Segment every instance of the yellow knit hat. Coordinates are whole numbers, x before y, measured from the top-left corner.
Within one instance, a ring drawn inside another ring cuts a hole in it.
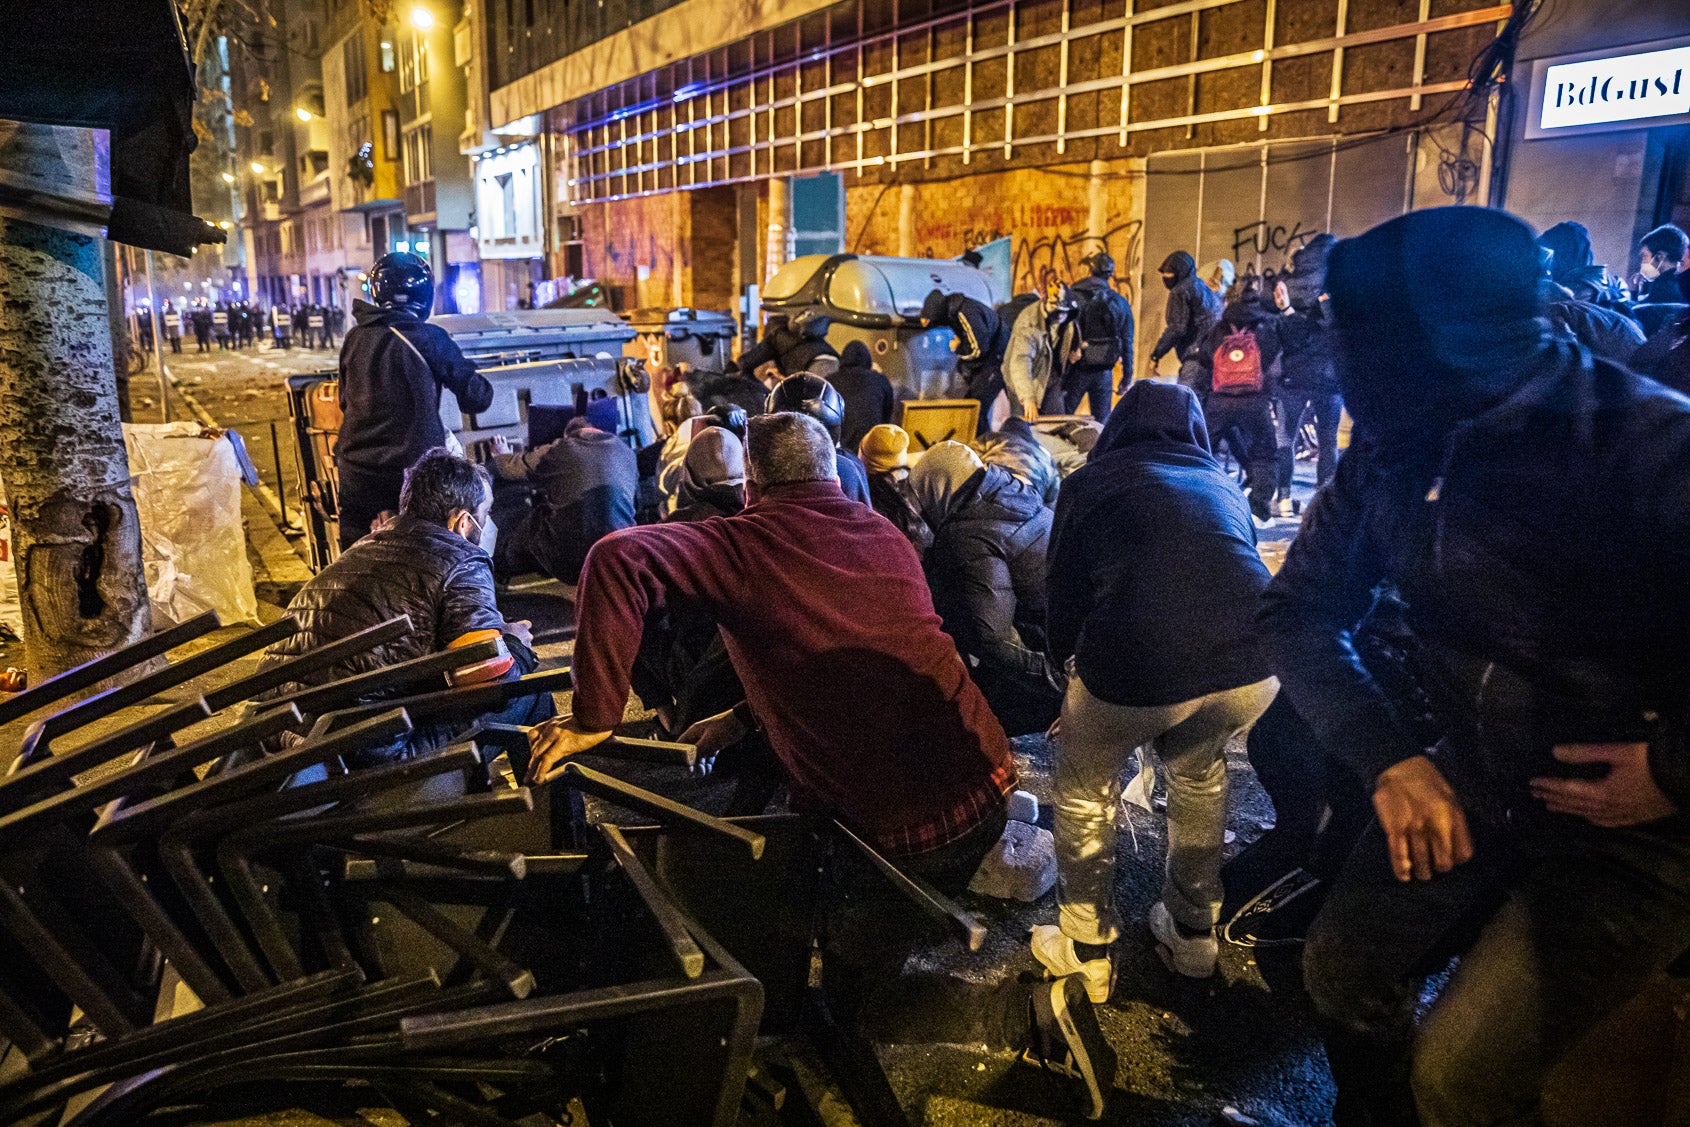
[[[909,434],[896,425],[882,424],[873,427],[866,433],[859,446],[859,455],[869,473],[880,473],[908,465]]]

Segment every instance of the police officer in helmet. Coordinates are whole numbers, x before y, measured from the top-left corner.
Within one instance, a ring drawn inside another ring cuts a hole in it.
[[[340,356],[339,402],[344,415],[336,449],[339,483],[340,546],[343,550],[364,535],[384,512],[397,511],[405,471],[428,449],[445,445],[447,435],[439,414],[442,387],[451,390],[464,413],[482,412],[492,405],[494,390],[441,328],[426,323],[434,299],[434,283],[428,263],[413,254],[389,253],[377,261],[368,278],[374,304],[359,300],[354,305],[355,325],[346,334]]]
[[[838,448],[836,460],[840,486],[845,495],[866,505],[870,503],[866,471],[856,454],[838,447],[844,416],[844,400],[840,393],[824,378],[808,370],[786,377],[770,391],[765,404],[765,413],[789,412],[807,415],[819,422],[828,430]]]

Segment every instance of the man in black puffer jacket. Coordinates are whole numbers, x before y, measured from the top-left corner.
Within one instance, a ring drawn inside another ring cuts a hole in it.
[[[401,615],[409,615],[413,630],[393,642],[310,673],[301,684],[280,686],[277,693],[323,684],[441,651],[473,635],[502,636],[509,657],[465,672],[459,682],[513,678],[534,670],[538,663],[527,622],[506,622],[495,603],[491,562],[481,545],[491,506],[491,482],[485,470],[444,450],[428,451],[406,474],[398,516],[386,527],[363,538],[303,586],[286,609],[300,624],[299,632],[271,646],[260,661],[261,670]],[[401,746],[372,750],[354,765],[364,766],[443,745],[453,733],[445,729],[419,731]],[[550,696],[523,699],[498,718],[532,725],[552,714]],[[464,727],[477,718],[462,717]]]
[[[1690,402],[1549,333],[1538,313],[1539,260],[1530,229],[1512,216],[1474,206],[1414,211],[1333,248],[1326,281],[1340,347],[1340,381],[1359,436],[1310,510],[1264,601],[1261,619],[1270,661],[1296,709],[1369,792],[1378,817],[1334,885],[1307,938],[1303,977],[1323,1019],[1338,1093],[1337,1124],[1475,1125],[1534,1121],[1549,1070],[1604,1015],[1619,1008],[1690,945],[1690,493]],[[1359,662],[1352,635],[1382,583],[1403,596],[1417,674],[1442,737],[1430,748]],[[1466,946],[1458,969],[1417,1030],[1414,1016],[1431,960]]]
[[[941,442],[928,450],[910,473],[908,484],[934,537],[923,563],[943,625],[970,664],[972,676],[1010,736],[1044,730],[1056,717],[1066,679],[1045,654],[1046,558],[1052,515],[1034,490],[999,466],[987,466],[973,450],[956,442]]]
[[[425,323],[433,301],[433,280],[427,264],[412,254],[385,255],[371,271],[371,291],[378,304],[354,303],[355,326],[345,337],[340,357],[338,395],[344,417],[334,452],[338,469],[339,539],[342,551],[368,532],[374,519],[397,506],[404,473],[425,451],[445,445],[446,435],[440,416],[441,388],[451,389],[464,413],[484,412],[492,403],[495,390],[441,328]]]
[[[818,311],[808,310],[791,320],[786,314],[770,314],[759,342],[745,351],[739,359],[739,371],[760,378],[759,371],[766,364],[773,363],[782,378],[807,370],[818,357],[838,358],[838,352],[826,339],[830,319]]]

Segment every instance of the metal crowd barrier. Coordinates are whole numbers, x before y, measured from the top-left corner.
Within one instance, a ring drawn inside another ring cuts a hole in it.
[[[372,1090],[411,1121],[503,1125],[584,1108],[589,1122],[682,1127],[738,1124],[749,1107],[771,1114],[785,1093],[754,1060],[756,1035],[804,1031],[823,857],[829,847],[860,849],[920,906],[977,944],[978,924],[834,824],[793,817],[722,820],[573,760],[545,784],[551,801],[537,803],[509,760],[526,755],[525,730],[477,720],[521,696],[569,687],[569,671],[556,669],[493,685],[447,689],[444,673],[490,656],[475,645],[314,686],[301,683],[410,629],[400,618],[218,687],[195,682],[297,629],[291,618],[174,662],[168,652],[217,628],[208,615],[50,680],[0,706],[12,721],[56,707],[31,726],[0,789],[0,1036],[10,1043],[0,1086],[0,1124],[52,1119],[83,1127],[206,1120],[332,1105],[353,1085]],[[443,750],[349,771],[344,760],[440,721],[464,733]],[[593,762],[628,758],[690,766],[694,749],[657,741],[615,740]],[[647,825],[587,824],[582,796],[592,794]],[[127,673],[134,678],[70,704],[71,697]],[[189,698],[159,708],[155,693],[186,688]],[[96,721],[109,733],[75,741]]]

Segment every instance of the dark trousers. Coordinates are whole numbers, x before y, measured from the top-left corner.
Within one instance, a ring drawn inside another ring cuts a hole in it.
[[[1318,447],[1316,485],[1324,485],[1334,475],[1338,458],[1337,440],[1343,401],[1338,393],[1284,391],[1277,399],[1278,453],[1278,489],[1281,497],[1289,497],[1294,473],[1295,441],[1304,412],[1312,406]]]
[[[1224,878],[1229,900],[1241,902],[1299,866],[1328,882],[1336,877],[1373,816],[1370,798],[1353,772],[1328,757],[1312,728],[1299,715],[1285,692],[1281,692],[1250,730],[1245,744],[1250,764],[1275,808],[1275,827],[1241,851],[1225,867]]]
[[[1106,369],[1082,368],[1077,365],[1067,372],[1063,379],[1063,408],[1065,414],[1074,414],[1083,398],[1088,399],[1091,416],[1100,424],[1106,422],[1112,409],[1113,399],[1113,368]]]
[[[980,405],[976,434],[991,430],[990,415],[993,406],[1005,387],[1000,361],[984,360],[958,361],[958,373],[965,380],[966,396],[977,401]]]
[[[181,339],[178,334],[167,337],[172,353],[177,354],[181,354]]]
[[[1030,987],[1013,978],[998,986],[982,986],[934,972],[904,972],[904,964],[920,943],[933,941],[938,927],[857,854],[843,847],[837,851],[830,876],[823,945],[822,986],[830,1014],[842,1025],[849,1023],[868,1036],[884,1043],[985,1043],[993,1049],[1019,1049],[1027,1044]],[[1001,837],[1007,819],[1001,809],[954,843],[925,854],[894,860],[901,869],[952,897],[964,890],[984,856]]]
[[[341,462],[338,467],[338,485],[337,492],[340,549],[344,551],[370,531],[370,525],[385,511],[397,512],[404,478],[404,469],[372,470]]]
[[[1604,1016],[1625,1003],[1690,945],[1690,840],[1634,830],[1603,830],[1558,818],[1552,830],[1475,829],[1475,859],[1430,881],[1398,882],[1390,871],[1383,832],[1373,824],[1339,877],[1311,930],[1304,956],[1304,983],[1328,1027],[1328,1054],[1339,1091],[1333,1120],[1340,1126],[1420,1123],[1423,1127],[1536,1123],[1543,1081],[1560,1056]],[[1462,961],[1416,1032],[1413,1017],[1426,977],[1457,953]]]
[[[1234,395],[1211,394],[1203,405],[1211,438],[1216,450],[1224,440],[1235,460],[1245,469],[1247,490],[1253,507],[1263,512],[1273,501],[1276,477],[1277,441],[1269,398],[1266,394]]]

